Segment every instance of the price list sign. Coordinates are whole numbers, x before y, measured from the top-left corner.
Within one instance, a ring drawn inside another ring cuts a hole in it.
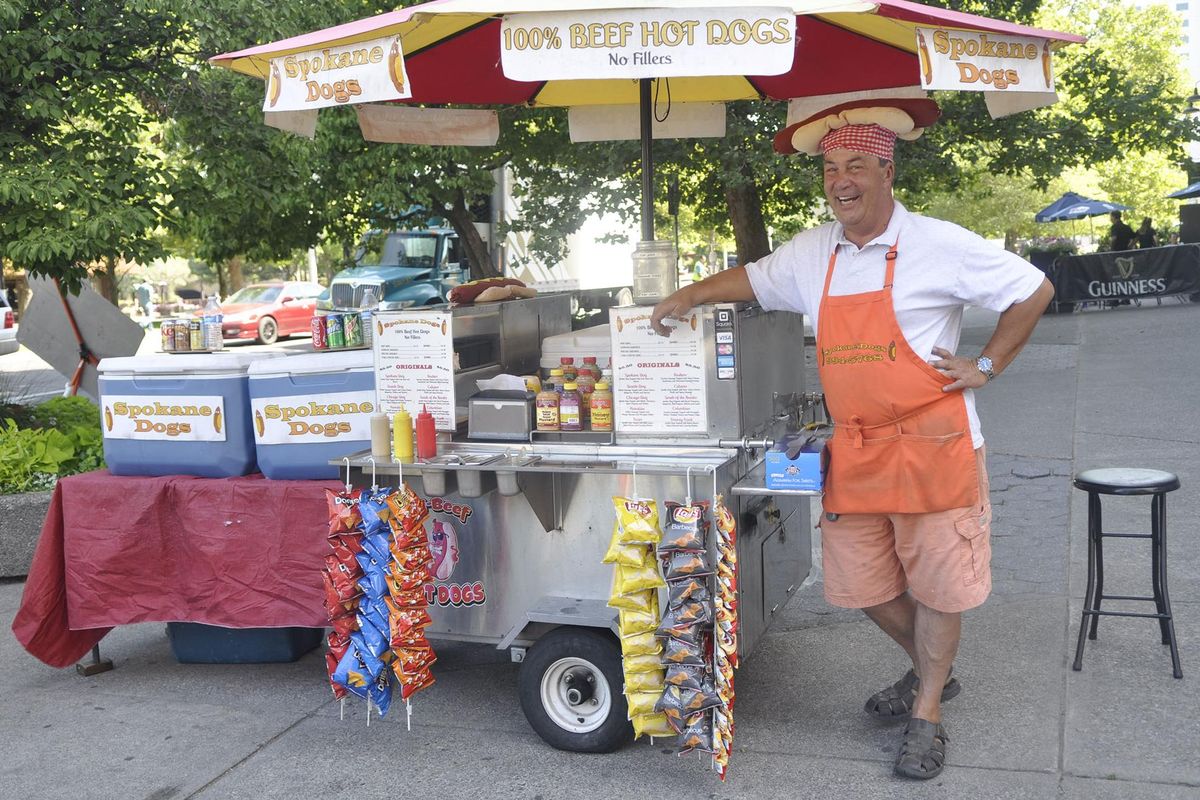
[[[708,430],[705,367],[703,356],[703,324],[698,312],[691,312],[682,320],[670,320],[666,323],[675,325],[669,337],[660,336],[649,326],[651,307],[618,308],[611,311],[611,331],[615,418],[616,431],[623,433],[658,433],[703,434]]]
[[[378,312],[372,320],[376,327],[373,342],[377,407],[380,412],[394,414],[403,407],[415,418],[424,405],[434,417],[438,429],[453,431],[455,427],[454,363],[452,316],[449,312],[429,311]]]

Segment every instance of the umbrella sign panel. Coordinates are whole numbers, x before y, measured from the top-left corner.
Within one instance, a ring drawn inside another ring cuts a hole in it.
[[[395,35],[347,45],[327,47],[271,58],[263,111],[298,111],[341,105],[404,99],[413,96],[405,69],[400,37]]]
[[[1054,86],[1050,45],[1047,39],[952,29],[934,29],[917,27],[916,32],[922,87],[926,89],[1023,92],[1051,92]]]
[[[565,11],[504,16],[501,33],[501,58],[504,75],[511,80],[530,81],[584,79],[609,79],[727,75],[779,75],[791,69],[795,52],[795,13],[783,8],[751,7],[732,9],[677,9],[661,8]]]

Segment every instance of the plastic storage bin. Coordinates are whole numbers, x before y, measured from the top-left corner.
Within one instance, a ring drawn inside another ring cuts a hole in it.
[[[370,447],[370,418],[375,412],[376,403],[373,355],[369,349],[293,356],[250,365],[249,390],[258,465],[265,476],[274,479],[314,479],[337,478],[340,470],[328,462]]]
[[[234,629],[189,622],[173,622],[167,624],[167,635],[174,656],[180,663],[221,664],[277,663],[295,661],[321,644],[325,629],[300,627]]]
[[[576,369],[582,368],[584,356],[595,356],[599,367],[603,370],[609,369],[611,354],[610,326],[605,324],[566,333],[545,337],[542,342],[540,366],[543,371],[560,366],[560,358],[565,357],[573,357]]]
[[[247,370],[251,364],[261,360],[274,360],[282,354],[269,352],[225,353],[108,358],[101,361],[98,368],[105,459],[110,473],[129,476],[193,475],[203,477],[227,477],[247,474],[255,470],[256,460],[249,403]]]

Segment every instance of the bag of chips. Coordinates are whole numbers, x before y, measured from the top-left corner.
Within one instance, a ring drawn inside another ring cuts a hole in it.
[[[704,577],[685,577],[677,580],[668,581],[668,606],[677,606],[686,601],[694,599],[703,602],[709,596]]]
[[[360,625],[360,630],[353,632],[350,636],[351,643],[358,648],[363,655],[369,654],[377,659],[390,650],[390,644],[385,634],[380,631],[372,625]],[[371,674],[377,674],[374,670]]]
[[[428,604],[423,586],[422,588],[405,591],[391,591],[390,596],[391,603],[398,608],[406,608],[410,609],[425,608]]]
[[[401,680],[401,695],[402,699],[407,700],[415,693],[430,687],[435,683],[435,679],[429,670],[424,670],[414,675]]]
[[[381,717],[386,715],[389,709],[392,698],[392,687],[388,671],[383,669],[368,688],[369,701],[374,704]]]
[[[427,570],[433,566],[433,558],[426,544],[392,552],[392,556],[399,570],[403,574],[415,572],[421,570]]]
[[[358,506],[362,490],[342,491],[335,491],[327,488],[325,491],[329,516],[329,534],[334,534],[353,531],[359,529],[362,521]]]
[[[350,564],[354,563],[356,555],[362,551],[361,537],[349,534],[339,534],[327,538],[337,560],[341,563]]]
[[[706,713],[698,713],[687,718],[686,725],[679,742],[681,755],[695,751],[713,753],[713,735],[711,715]]]
[[[396,533],[412,532],[422,527],[429,514],[427,504],[406,482],[388,498],[388,505],[392,530]]]
[[[668,685],[672,685],[684,689],[700,690],[706,673],[705,669],[701,666],[672,665],[667,668],[664,681]]]
[[[620,636],[657,630],[659,622],[659,613],[657,591],[651,594],[652,600],[650,608],[644,611],[620,609],[618,615],[618,632]]]
[[[622,654],[626,656],[647,655],[658,655],[663,651],[662,642],[651,632],[644,632],[621,637],[621,644]]]
[[[659,546],[659,551],[682,550],[696,550],[701,551],[705,549],[705,537],[706,525],[702,522],[708,503],[701,503],[686,505],[669,501],[665,503],[668,522],[664,528],[661,542]]]
[[[605,563],[617,564],[632,567],[637,567],[645,563],[646,556],[650,549],[646,544],[627,544],[621,541],[621,534],[619,522],[614,522],[612,535],[608,549],[602,560]]]
[[[665,714],[659,713],[652,713],[633,717],[631,719],[636,739],[643,735],[654,737],[664,737],[677,735],[677,731],[671,727]]]
[[[623,660],[623,668],[624,672],[627,676],[634,673],[655,672],[661,672],[663,667],[659,655],[637,655],[635,656],[626,656]]]
[[[340,659],[331,652],[327,651],[324,655],[328,676],[334,698],[338,700],[342,699],[348,695],[348,691],[345,686],[334,680],[334,675]]]
[[[389,537],[384,533],[374,533],[362,537],[361,542],[363,553],[367,555],[372,559],[385,562],[391,559],[391,555],[389,545]]]
[[[352,611],[348,611],[335,616],[331,616],[330,621],[331,626],[337,634],[343,637],[348,637],[354,631],[358,629],[358,623],[356,613]]]
[[[393,491],[391,488],[386,487],[378,489],[363,490],[360,496],[359,508],[361,516],[363,532],[368,535],[387,531],[387,524],[390,513],[387,504],[387,499]]]
[[[338,663],[332,675],[332,681],[338,685],[342,686],[357,696],[366,699],[368,692],[367,688],[371,680],[355,648],[350,647]]]
[[[655,692],[660,695],[665,687],[663,670],[660,669],[656,671],[627,673],[624,676],[624,693],[629,694],[636,692]]]
[[[387,578],[382,571],[374,570],[361,576],[356,583],[366,596],[373,598],[380,598],[385,597],[388,593],[388,585]]]
[[[668,563],[666,575],[667,580],[673,580],[686,577],[710,574],[712,570],[709,566],[705,553],[693,551],[676,551],[671,553]]]
[[[430,646],[418,647],[402,648],[395,651],[396,661],[395,671],[402,675],[413,675],[430,668],[436,661],[436,656]]]
[[[655,631],[654,636],[661,638],[669,638],[692,645],[699,646],[705,628],[697,624],[688,624],[671,626],[663,624]]]
[[[625,693],[628,707],[628,717],[631,719],[636,716],[642,716],[654,713],[654,707],[661,696],[661,692],[650,691],[646,692]]]
[[[662,658],[663,664],[668,666],[675,665],[682,665],[705,666],[705,662],[700,645],[672,638],[667,640]]]
[[[677,733],[682,733],[684,726],[683,720],[687,715],[683,708],[689,695],[694,694],[693,690],[681,689],[675,686],[668,685],[664,690],[661,696],[654,706],[654,711],[664,714],[671,728]]]
[[[661,539],[661,532],[658,526],[658,511],[655,501],[613,496],[612,500],[616,511],[620,541],[625,544],[657,544]]]
[[[669,606],[667,611],[663,616],[659,629],[661,635],[670,635],[662,631],[668,628],[680,627],[707,623],[712,620],[712,610],[709,604],[694,600],[690,600],[676,606]]]
[[[657,592],[652,590],[634,592],[627,594],[613,594],[606,605],[613,608],[645,612],[649,612],[653,608],[657,608]]]
[[[635,592],[660,588],[666,585],[654,564],[650,566],[627,567],[619,565],[614,568],[613,594],[629,594]]]

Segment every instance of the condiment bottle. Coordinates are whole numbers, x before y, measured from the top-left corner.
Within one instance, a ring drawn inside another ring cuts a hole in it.
[[[552,383],[548,380],[541,391],[537,395],[535,399],[535,419],[536,429],[540,431],[556,431],[560,430],[559,407],[559,394]]]
[[[436,434],[436,425],[433,415],[428,412],[424,404],[416,419],[416,443],[417,457],[424,461],[435,457],[437,453]]]
[[[581,407],[582,399],[575,382],[569,381],[564,384],[564,389],[559,402],[559,428],[563,431],[583,431]]]
[[[577,376],[577,371],[575,366],[573,357],[561,357],[560,362],[563,375],[565,382],[570,382],[575,380]]]
[[[560,368],[551,368],[550,375],[546,382],[546,385],[553,388],[560,395],[563,390],[563,384],[565,383],[563,370]]]
[[[372,415],[370,422],[371,442],[371,452],[373,457],[387,459],[391,456],[390,443],[390,421],[386,414],[380,413]]]
[[[595,389],[590,398],[590,410],[591,430],[596,431],[613,431],[613,396],[609,388],[609,384],[604,381],[596,382]]]
[[[585,366],[580,369],[576,382],[579,391],[581,396],[581,413],[585,423],[590,415],[590,400],[591,396],[594,391],[596,382],[596,374],[592,368]]]
[[[583,363],[580,372],[585,368],[591,370],[592,375],[598,379],[601,374],[601,370],[597,363],[597,357],[593,356],[585,356],[583,359]]]
[[[401,463],[413,463],[413,425],[411,415],[402,407],[393,417],[393,446],[395,459]]]

